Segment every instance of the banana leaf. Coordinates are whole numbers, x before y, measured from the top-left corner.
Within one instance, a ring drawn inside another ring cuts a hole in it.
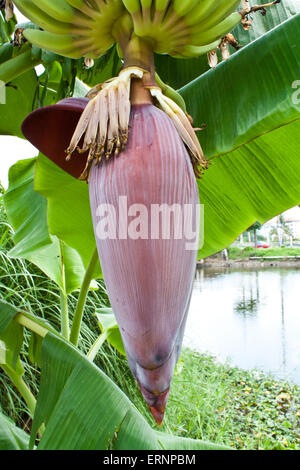
[[[13,135],[19,137],[24,138],[21,129],[21,125],[26,116],[32,111],[37,84],[37,77],[34,69],[21,75],[10,83],[5,86],[5,104],[0,104],[0,134],[5,135]],[[0,75],[0,81],[1,79],[1,73]]]
[[[56,237],[50,235],[47,220],[47,200],[42,196],[34,191],[34,177],[36,158],[19,161],[9,169],[9,187],[4,196],[4,200],[5,206],[9,220],[15,231],[13,238],[15,245],[8,254],[13,258],[21,257],[30,261],[36,265],[44,272],[65,292],[69,293],[77,289],[81,286],[85,271],[85,266],[79,254],[72,248],[63,243]]]
[[[12,423],[0,413],[0,450],[9,449],[34,449],[38,429],[44,423],[46,427],[37,447],[38,450],[110,450],[114,449],[131,450],[173,450],[177,449],[212,450],[226,450],[222,445],[177,437],[159,432],[152,428],[127,397],[105,374],[72,345],[66,341],[44,321],[26,312],[20,312],[14,306],[0,300],[0,338],[9,327],[12,331],[16,325],[15,316],[20,313],[34,324],[37,332],[39,326],[48,331],[42,340],[40,355],[41,375],[40,384],[30,437]],[[3,344],[1,339],[0,346],[0,360],[2,356]],[[16,337],[15,342],[19,351],[19,341]]]
[[[194,116],[196,125],[204,122],[207,126],[206,130],[200,133],[200,138],[206,155],[212,162],[211,166],[199,183],[200,200],[204,207],[204,246],[200,252],[200,257],[205,257],[218,251],[229,245],[241,233],[256,221],[263,223],[287,209],[300,203],[300,160],[299,156],[300,128],[300,100],[296,98],[293,86],[296,77],[300,77],[300,49],[298,43],[300,24],[300,13],[247,46],[213,71],[208,72],[181,90],[189,111]]]
[[[117,449],[136,450],[211,449],[227,449],[219,445],[170,436],[153,430],[120,389],[99,369],[88,361],[80,352],[58,337],[48,333],[42,344],[42,365],[40,389],[32,428],[31,445],[33,445],[35,434],[41,423],[45,421],[46,429],[37,448],[39,450],[107,450]]]
[[[81,257],[85,265],[87,265],[95,251],[96,245],[91,216],[89,201],[88,187],[85,183],[75,179],[62,170],[51,161],[42,155],[39,155],[35,174],[35,190],[42,194],[48,201],[48,221],[50,232],[62,240],[69,246],[75,249]],[[95,277],[101,277],[100,265],[98,265],[95,271]]]
[[[101,334],[105,335],[106,339],[118,352],[124,356],[126,355],[120,331],[113,311],[111,308],[102,308],[100,309],[96,309],[96,315],[101,330]]]
[[[24,431],[16,426],[10,419],[0,412],[0,450],[24,450],[28,449],[29,443],[29,435]]]

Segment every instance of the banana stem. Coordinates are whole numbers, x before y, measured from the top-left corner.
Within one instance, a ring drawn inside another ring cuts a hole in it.
[[[102,346],[108,337],[108,332],[106,331],[101,334],[92,346],[90,350],[87,355],[87,359],[91,362],[93,362]]]
[[[76,346],[77,346],[78,342],[79,336],[84,310],[86,299],[95,268],[98,260],[98,252],[96,248],[92,256],[88,266],[82,283],[78,300],[73,320],[70,337],[70,342]]]
[[[18,391],[25,402],[27,406],[30,413],[31,417],[33,417],[35,412],[36,406],[36,399],[32,393],[30,389],[21,376],[19,375],[10,368],[9,368],[3,364],[1,367],[5,373],[9,378]],[[41,438],[45,430],[45,426],[46,425],[42,424],[39,429],[38,433]]]
[[[33,320],[27,317],[23,314],[22,313],[18,313],[14,319],[17,323],[27,328],[38,335],[42,338],[45,338],[49,331],[53,332],[53,331],[49,329],[49,330],[45,328]]]
[[[19,375],[11,369],[5,366],[6,365],[1,365],[1,367],[17,389],[27,405],[28,408],[32,416],[34,415],[36,404],[36,400],[34,396],[20,375]]]
[[[119,42],[123,53],[124,61],[124,68],[133,67],[138,67],[148,72],[147,77],[147,81],[152,81],[155,85],[155,69],[154,58],[153,45],[149,42],[133,34],[128,40],[124,40],[124,38],[120,38]]]
[[[31,49],[29,49],[13,58],[12,58],[5,62],[0,65],[0,80],[6,83],[8,83],[22,74],[30,70],[41,63],[41,59],[33,58],[31,53]]]
[[[68,309],[67,296],[65,292],[61,288],[60,290],[60,297],[61,317],[61,335],[67,340],[69,340],[69,334],[70,336],[69,327],[69,322]]]
[[[61,318],[61,333],[63,337],[67,340],[69,340],[70,333],[69,328],[69,322],[68,307],[66,289],[65,265],[64,260],[63,242],[60,239],[59,243],[60,245],[61,268],[63,286],[60,289],[60,296]]]

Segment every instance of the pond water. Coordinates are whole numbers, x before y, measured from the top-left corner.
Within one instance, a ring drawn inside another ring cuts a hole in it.
[[[201,352],[208,352],[216,356],[222,362],[229,359],[231,364],[246,369],[256,368],[272,373],[278,377],[291,380],[296,383],[300,384],[300,269],[293,268],[285,269],[269,268],[258,270],[244,270],[205,268],[197,270],[191,304],[184,341],[184,345]]]

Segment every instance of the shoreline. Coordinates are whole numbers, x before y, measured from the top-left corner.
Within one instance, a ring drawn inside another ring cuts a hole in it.
[[[300,259],[290,260],[263,260],[265,259],[259,260],[244,259],[232,260],[223,260],[219,259],[205,258],[207,259],[197,261],[197,269],[214,268],[232,268],[241,269],[250,268],[254,269],[271,268],[293,268],[300,269]]]

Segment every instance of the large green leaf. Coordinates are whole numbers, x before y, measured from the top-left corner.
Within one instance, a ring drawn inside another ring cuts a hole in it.
[[[220,446],[165,435],[153,430],[128,399],[108,377],[74,348],[64,341],[49,333],[43,341],[42,352],[42,366],[40,390],[32,430],[32,442],[39,425],[44,421],[46,425],[46,429],[38,446],[38,450],[92,450],[115,449],[137,450],[142,449],[152,450],[171,449],[220,449]]]
[[[8,418],[1,413],[0,414],[0,450],[24,450],[28,449],[29,437],[23,430],[15,426],[13,422]]]
[[[6,104],[0,104],[0,134],[5,135],[12,135],[24,138],[21,129],[21,125],[26,116],[32,111],[33,107],[37,84],[37,77],[34,69],[21,75],[6,86]],[[3,154],[1,158],[6,157]]]
[[[18,312],[18,309],[12,305],[4,301],[0,300],[0,335],[7,329],[15,316]]]
[[[110,308],[102,308],[100,309],[96,309],[96,314],[101,331],[106,337],[107,341],[118,351],[123,355],[126,355],[123,342],[116,318],[112,309]]]
[[[41,154],[38,159],[35,177],[35,190],[42,194],[48,201],[48,221],[50,233],[56,236],[79,253],[85,266],[87,266],[96,248],[96,243],[93,228],[89,200],[88,187],[85,183],[75,179],[62,170],[51,161]],[[93,278],[101,276],[100,264],[98,262]]]
[[[35,264],[48,275],[51,279],[57,283],[59,287],[69,293],[80,287],[85,273],[84,265],[79,254],[72,248],[63,243],[56,237],[51,236],[49,232],[47,218],[47,200],[41,195],[33,190],[36,159],[21,160],[9,169],[9,187],[4,197],[5,206],[9,220],[15,231],[14,237],[15,247],[8,253],[12,257],[21,257],[27,259]]]
[[[205,210],[205,244],[199,255],[205,257],[227,246],[244,230],[257,220],[263,223],[274,216],[300,202],[300,160],[299,156],[300,116],[300,104],[293,100],[293,83],[300,74],[300,50],[298,42],[300,25],[300,15],[297,15],[247,46],[213,71],[208,72],[181,90],[186,101],[188,110],[194,117],[197,124],[205,122],[208,128],[199,135],[206,155],[213,163],[199,183],[200,198]]]
[[[15,307],[5,302],[0,300],[0,336],[1,350],[0,365],[4,368],[14,371],[17,375],[22,376],[24,372],[24,370],[19,357],[21,348],[23,343],[23,327],[17,323],[13,321],[14,317],[17,315],[18,311]]]

